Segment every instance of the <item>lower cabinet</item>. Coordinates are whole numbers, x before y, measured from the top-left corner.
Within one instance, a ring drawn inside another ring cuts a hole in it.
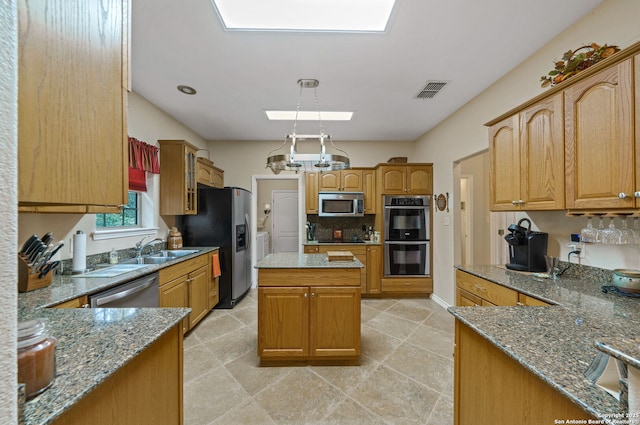
[[[301,286],[299,287],[259,287],[258,292],[258,355],[264,360],[279,360],[356,359],[360,354],[360,287],[341,287]]]
[[[87,295],[81,297],[64,302],[57,305],[53,306],[53,308],[89,308],[88,297]]]
[[[384,277],[381,280],[381,289],[382,293],[392,296],[401,296],[405,295],[408,296],[412,295],[419,296],[430,295],[433,291],[433,279],[429,277]]]
[[[598,423],[587,421],[594,418],[548,384],[525,368],[471,328],[456,319],[455,330],[454,361],[454,425],[496,424],[494,425],[532,425],[562,423],[567,419],[576,420],[570,423]]]
[[[532,306],[544,306],[553,305],[546,302],[476,276],[456,269],[456,306],[513,306],[517,305]]]
[[[183,334],[180,326],[176,325],[105,381],[51,422],[56,425],[83,425],[89,423],[93,425],[116,425],[141,424],[174,425],[183,424]]]
[[[159,303],[160,307],[188,307],[192,309],[191,313],[183,322],[183,328],[185,332],[194,327],[210,310],[211,289],[209,259],[210,254],[204,254],[197,257],[159,270]]]

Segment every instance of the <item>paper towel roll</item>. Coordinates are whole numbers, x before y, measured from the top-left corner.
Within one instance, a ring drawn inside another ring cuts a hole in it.
[[[77,233],[73,235],[73,249],[72,272],[83,272],[86,268],[86,235],[83,231],[79,230]]]

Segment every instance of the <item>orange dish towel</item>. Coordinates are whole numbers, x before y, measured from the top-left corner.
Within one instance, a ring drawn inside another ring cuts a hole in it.
[[[221,275],[221,271],[219,258],[219,254],[220,253],[216,252],[212,254],[212,273],[213,277],[217,277]]]

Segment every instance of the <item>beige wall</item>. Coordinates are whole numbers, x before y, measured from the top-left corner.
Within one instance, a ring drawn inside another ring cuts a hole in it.
[[[17,41],[17,2],[1,2],[0,7],[0,78],[0,149],[2,153],[0,160],[0,220],[3,236],[0,240],[0,247],[5,254],[15,253],[17,242]],[[17,316],[17,260],[16,255],[1,255],[0,260],[0,331],[0,416],[3,423],[12,424],[17,422],[17,334],[16,330]]]
[[[142,236],[137,236],[97,241],[92,240],[90,236],[95,229],[95,214],[19,214],[18,241],[25,241],[32,233],[43,234],[50,230],[56,239],[67,241],[66,245],[61,251],[60,258],[65,259],[72,257],[70,238],[78,230],[83,230],[87,235],[87,254],[94,254],[109,251],[113,248],[122,249],[133,247],[136,241],[140,240]],[[128,97],[128,134],[140,140],[158,146],[157,139],[173,139],[186,140],[200,148],[207,149],[207,144],[205,140],[136,93],[131,92]],[[147,181],[148,190],[145,196],[149,197],[153,207],[151,225],[158,228],[156,235],[162,238],[166,238],[168,231],[168,225],[172,223],[173,217],[159,217],[159,175],[148,174]],[[206,157],[206,152],[202,151],[197,155]]]
[[[489,188],[489,171],[490,167],[488,151],[471,157],[460,162],[460,176],[465,176],[469,177],[472,185],[469,189],[470,193],[471,203],[465,207],[472,211],[472,219],[470,225],[470,229],[472,244],[471,248],[472,252],[472,261],[468,260],[466,264],[490,264],[490,250],[486,248],[490,235]],[[460,223],[459,218],[455,223]],[[460,205],[460,201],[456,205]]]
[[[272,191],[277,190],[298,190],[298,184],[297,180],[257,180],[257,215],[258,231],[271,232],[272,220],[270,213],[267,217],[264,213],[264,204],[272,204]]]
[[[488,149],[487,129],[483,124],[542,92],[539,82],[540,78],[553,67],[553,61],[570,48],[575,48],[589,42],[616,44],[623,48],[640,40],[640,27],[637,20],[640,15],[640,3],[636,0],[606,0],[589,14],[557,37],[513,70],[505,70],[506,75],[418,140],[414,156],[419,161],[434,162],[434,193],[456,193],[453,173],[454,163],[475,153]],[[447,226],[445,214],[434,216],[434,243],[437,247],[434,251],[434,296],[450,304],[454,303],[454,237],[455,219]],[[579,231],[586,223],[582,219],[565,218],[563,212],[531,214],[537,228],[550,233],[550,251],[559,250],[556,254],[565,257],[568,252],[567,242],[570,233]],[[591,247],[587,249],[585,264],[608,268],[623,263],[627,266],[638,267],[638,247]],[[459,201],[454,198],[452,205]]]

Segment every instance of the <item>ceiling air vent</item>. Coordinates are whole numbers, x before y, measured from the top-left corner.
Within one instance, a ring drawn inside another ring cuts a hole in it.
[[[445,85],[449,83],[449,81],[433,80],[429,80],[425,86],[418,94],[416,97],[422,99],[429,99],[434,97]]]

